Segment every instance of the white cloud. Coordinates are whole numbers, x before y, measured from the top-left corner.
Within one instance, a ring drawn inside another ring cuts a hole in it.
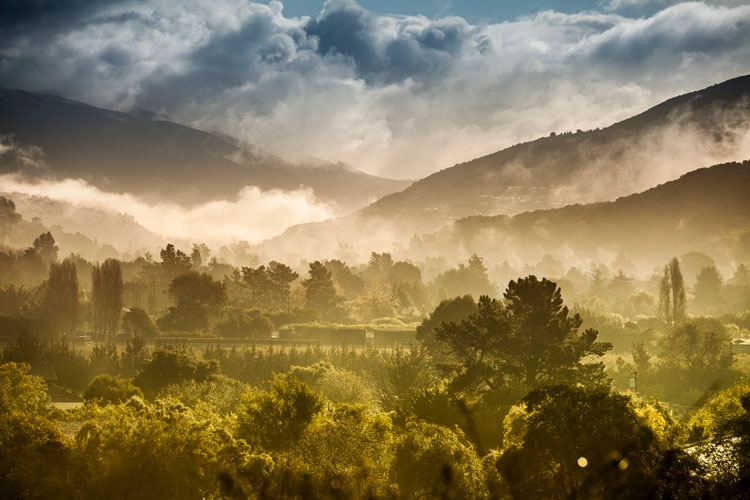
[[[127,213],[148,230],[165,237],[205,243],[216,246],[243,240],[253,243],[275,235],[288,226],[305,222],[329,219],[335,214],[329,207],[315,199],[310,191],[302,190],[289,192],[275,191],[262,191],[255,187],[247,186],[240,191],[234,201],[218,200],[188,208],[171,203],[148,203],[131,194],[105,192],[80,180],[30,182],[17,175],[0,175],[0,185],[3,191],[9,193],[17,192],[66,202],[76,206]]]
[[[49,90],[99,105],[123,108],[138,106],[166,114],[184,122],[234,135],[291,159],[312,156],[348,163],[371,172],[410,179],[553,131],[584,129],[607,125],[673,96],[750,72],[750,6],[721,7],[702,3],[683,3],[665,9],[652,16],[634,19],[611,13],[586,12],[571,14],[548,11],[498,24],[472,25],[460,18],[428,19],[422,16],[379,16],[348,0],[330,0],[316,19],[285,17],[278,1],[267,5],[236,0],[162,0],[156,3],[114,2],[57,17],[54,23],[30,17],[0,42],[0,81],[4,86]]]

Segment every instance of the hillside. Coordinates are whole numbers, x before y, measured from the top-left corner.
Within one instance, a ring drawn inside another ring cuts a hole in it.
[[[365,214],[399,218],[420,217],[422,223],[430,225],[471,215],[511,214],[581,202],[603,201],[642,190],[691,170],[720,161],[743,159],[749,153],[748,132],[750,125],[750,74],[668,100],[638,115],[603,129],[559,134],[516,145],[498,152],[442,170],[416,182],[403,191],[389,195],[363,210]]]
[[[299,257],[298,248],[315,248],[319,256],[336,255],[341,244],[353,246],[348,252],[364,259],[372,251],[396,250],[405,246],[417,235],[432,233],[456,220],[472,216],[508,215],[560,207],[576,203],[597,203],[643,191],[705,166],[750,157],[750,76],[742,76],[702,90],[670,99],[638,115],[603,129],[559,134],[516,145],[493,154],[445,169],[416,182],[401,192],[391,194],[347,217],[296,226],[256,247],[259,253],[273,255],[280,252]]]
[[[404,188],[410,182],[376,177],[340,164],[295,165],[252,146],[241,147],[238,141],[174,123],[145,112],[125,113],[103,109],[55,96],[15,90],[0,89],[0,135],[13,136],[13,141],[23,147],[41,148],[40,158],[47,167],[31,166],[0,150],[0,173],[22,170],[24,174],[32,178],[50,174],[56,178],[80,178],[104,190],[131,193],[148,197],[153,200],[168,200],[188,204],[232,197],[244,186],[253,185],[265,190],[274,189],[291,190],[304,186],[312,188],[318,198],[327,203],[335,203],[342,213],[356,209],[382,196]]]
[[[604,259],[622,254],[646,267],[690,251],[702,251],[726,261],[747,259],[750,255],[750,160],[740,163],[727,163],[697,170],[646,191],[609,202],[567,206],[562,208],[529,212],[511,216],[477,216],[461,219],[435,233],[413,241],[409,253],[424,255],[444,255],[446,246],[456,248],[460,255],[478,254],[494,259],[520,258],[534,262],[547,253],[563,258],[572,254],[578,259]]]

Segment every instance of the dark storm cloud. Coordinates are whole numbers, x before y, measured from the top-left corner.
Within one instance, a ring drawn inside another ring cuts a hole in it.
[[[423,18],[379,18],[351,0],[329,0],[319,18],[310,20],[304,30],[319,40],[318,52],[324,55],[341,55],[351,58],[356,68],[357,75],[363,78],[370,84],[387,84],[404,81],[409,78],[426,79],[443,75],[450,69],[452,60],[457,57],[465,50],[477,50],[472,45],[477,31],[462,19],[453,17],[431,22]]]
[[[0,32],[5,35],[9,33],[14,34],[32,27],[37,30],[41,28],[68,27],[79,22],[87,16],[96,12],[108,3],[106,0],[0,0]]]
[[[660,100],[750,71],[750,6],[727,8],[698,3],[678,4],[649,17],[633,19],[612,13],[583,12],[572,15],[549,11],[498,24],[473,25],[460,18],[429,19],[422,16],[375,15],[351,0],[329,0],[316,18],[285,17],[281,3],[259,4],[244,0],[56,1],[4,2],[0,25],[0,86],[50,91],[101,106],[123,109],[138,107],[166,114],[177,120],[235,135],[287,157],[317,156],[393,176],[414,177],[551,131],[602,126],[640,111]]]

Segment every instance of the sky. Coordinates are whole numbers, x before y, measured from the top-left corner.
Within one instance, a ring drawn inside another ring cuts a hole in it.
[[[39,0],[32,2],[0,0],[0,86],[47,92],[118,110],[146,109],[196,127],[231,135],[293,161],[315,158],[344,163],[371,173],[394,178],[417,179],[433,172],[552,132],[608,126],[673,96],[750,73],[750,3],[736,0],[680,3],[667,0],[474,1],[310,0],[251,2],[244,0]]]

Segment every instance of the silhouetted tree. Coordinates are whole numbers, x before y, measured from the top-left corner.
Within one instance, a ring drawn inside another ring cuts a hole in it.
[[[656,471],[659,467],[665,445],[646,420],[640,416],[628,396],[610,392],[607,387],[589,387],[557,385],[532,391],[524,400],[521,413],[513,413],[506,420],[506,445],[496,465],[507,483],[512,497],[517,499],[538,498],[566,500],[576,498],[636,499],[645,498],[660,498]],[[664,418],[654,424],[660,425]]]
[[[335,308],[339,301],[333,282],[331,273],[327,269],[319,260],[309,264],[309,278],[302,281],[302,285],[305,291],[305,299],[308,307],[317,310],[324,316],[328,315]]]
[[[704,327],[694,321],[683,324],[669,332],[660,342],[661,356],[665,361],[675,364],[692,372],[700,372],[708,369],[717,370],[730,367],[734,362],[734,354],[731,344],[731,339],[725,327],[716,321]]]
[[[471,295],[465,295],[462,297],[457,297],[441,301],[432,313],[417,326],[416,331],[416,339],[426,348],[434,354],[438,353],[441,349],[441,345],[435,338],[435,328],[445,322],[454,322],[458,323],[466,319],[477,312],[477,305]]]
[[[273,302],[276,307],[283,310],[287,309],[288,303],[290,296],[291,284],[300,276],[289,267],[279,262],[271,261],[267,272],[270,282]]]
[[[219,313],[220,309],[226,304],[227,296],[223,283],[213,279],[209,274],[192,271],[176,277],[170,284],[168,292],[177,304],[169,308],[167,315],[160,319],[158,323],[162,330],[176,330],[191,331],[207,328],[209,317]]]
[[[56,245],[55,239],[50,232],[47,232],[39,235],[33,242],[33,248],[37,255],[46,262],[54,262],[57,260],[59,248]]]
[[[98,333],[115,334],[119,325],[123,296],[123,283],[120,262],[114,259],[108,259],[101,265],[95,265],[92,270],[92,300],[95,331]]]
[[[481,390],[484,385],[492,391],[511,381],[521,382],[530,387],[561,380],[572,380],[584,382],[601,382],[604,378],[602,362],[583,363],[588,356],[600,356],[612,348],[610,343],[597,342],[598,331],[591,329],[579,332],[583,321],[577,313],[571,317],[562,300],[560,290],[554,282],[531,276],[510,282],[504,295],[505,305],[500,301],[483,295],[478,302],[478,312],[460,323],[453,322],[443,323],[435,328],[435,336],[463,366],[463,373],[459,378]]]
[[[59,263],[51,263],[48,279],[46,285],[46,306],[59,332],[65,334],[72,333],[75,329],[78,319],[79,297],[79,291],[77,273],[75,264],[71,260],[67,259]]]
[[[144,338],[152,338],[156,336],[158,332],[155,323],[145,310],[140,308],[132,307],[122,315],[122,330],[131,336],[136,336]]]
[[[722,303],[721,296],[721,291],[723,283],[723,278],[714,265],[709,267],[704,267],[698,274],[693,290],[694,298],[696,307],[703,309],[715,307]]]
[[[679,326],[685,319],[685,308],[686,298],[684,282],[681,272],[678,259],[675,256],[664,269],[664,273],[660,285],[659,305],[658,316],[666,323],[671,326]]]
[[[488,280],[487,269],[484,265],[482,258],[476,255],[472,255],[467,264],[469,265],[459,264],[458,268],[449,270],[436,277],[432,286],[438,292],[438,296],[454,296],[466,294],[470,294],[475,297],[482,295],[494,296],[497,291],[495,285]]]

